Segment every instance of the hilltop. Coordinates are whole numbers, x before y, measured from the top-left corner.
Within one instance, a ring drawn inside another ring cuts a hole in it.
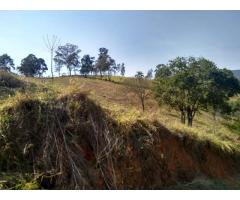
[[[1,179],[7,182],[1,183],[3,187],[11,187],[21,189],[31,188],[60,189],[166,189],[174,188],[179,189],[206,189],[239,188],[238,176],[239,172],[240,140],[238,129],[231,128],[232,122],[219,116],[214,120],[212,114],[205,112],[198,113],[192,129],[180,123],[178,114],[164,105],[159,106],[152,95],[147,99],[145,112],[142,112],[139,101],[135,94],[127,90],[124,84],[125,77],[112,77],[111,81],[94,78],[86,78],[78,76],[60,77],[53,80],[45,78],[34,78],[16,77],[22,84],[21,89],[15,88],[9,96],[4,96],[0,102],[0,132],[3,137],[0,141],[2,150],[0,155],[1,163],[0,168],[2,172]]]

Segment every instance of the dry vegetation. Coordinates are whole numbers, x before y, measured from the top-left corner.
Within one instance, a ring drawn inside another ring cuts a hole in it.
[[[44,87],[51,88],[59,94],[66,94],[73,91],[78,92],[84,92],[88,94],[89,98],[95,101],[119,122],[129,123],[133,123],[139,120],[145,120],[154,121],[156,120],[172,131],[176,133],[186,134],[191,136],[200,140],[209,140],[224,150],[229,151],[240,151],[240,134],[231,130],[226,124],[230,124],[229,120],[219,116],[215,121],[211,113],[203,112],[197,113],[193,128],[190,128],[180,123],[179,117],[178,113],[163,105],[160,107],[151,95],[146,102],[146,112],[141,112],[141,103],[134,93],[129,92],[122,83],[123,83],[125,78],[119,77],[112,77],[113,82],[94,79],[75,77],[69,78],[68,76],[54,79],[54,84],[52,87],[50,79],[33,79],[32,81],[38,84],[40,84]]]
[[[218,183],[219,179],[231,177],[238,171],[236,167],[239,163],[240,147],[240,134],[231,130],[226,124],[232,123],[218,116],[215,121],[212,115],[206,112],[198,113],[194,122],[194,127],[190,128],[181,124],[177,113],[164,106],[159,106],[152,96],[146,100],[146,111],[142,112],[141,105],[136,95],[125,89],[124,78],[120,77],[113,77],[111,81],[79,77],[63,77],[55,78],[53,84],[51,79],[21,78],[25,89],[19,90],[0,101],[0,134],[10,138],[9,147],[5,146],[5,155],[2,151],[0,157],[8,171],[25,168],[25,175],[30,171],[34,171],[34,179],[29,179],[28,176],[19,178],[17,186],[7,185],[16,189],[36,188],[37,186],[50,189],[51,187],[73,189],[97,188],[108,189],[183,188],[238,188],[239,181],[231,179],[230,184]],[[20,148],[24,151],[26,158],[19,152]],[[8,187],[0,182],[1,187]],[[7,175],[1,175],[5,180]],[[3,171],[3,164],[0,165]]]

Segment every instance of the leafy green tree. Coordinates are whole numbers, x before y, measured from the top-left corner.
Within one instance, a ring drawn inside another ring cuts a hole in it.
[[[8,55],[6,54],[4,54],[0,56],[0,70],[9,71],[10,73],[11,69],[15,69],[14,67],[14,63],[12,58]]]
[[[99,51],[98,60],[97,58],[96,67],[99,72],[100,72],[100,76],[102,77],[103,73],[104,72],[108,70],[110,66],[109,61],[108,49],[104,48],[100,48]]]
[[[172,73],[171,69],[166,65],[164,64],[160,64],[156,66],[155,73],[155,77],[167,77],[171,75]]]
[[[173,108],[181,113],[181,120],[184,124],[187,117],[188,122],[188,126],[192,126],[193,119],[196,113],[200,109],[211,107],[215,110],[218,108],[223,107],[224,102],[226,102],[230,97],[239,92],[239,82],[232,75],[229,70],[224,69],[222,70],[217,68],[217,66],[212,62],[204,58],[199,58],[197,59],[192,57],[186,58],[180,57],[175,58],[177,59],[172,60],[166,65],[158,65],[156,70],[155,83],[155,95],[160,103],[164,103],[169,105]]]
[[[112,71],[115,75],[116,73],[115,69],[116,71],[118,67],[117,66],[115,60],[110,57],[109,58],[109,66],[107,70],[108,78],[110,80],[112,75]]]
[[[95,57],[94,59],[94,57],[90,57],[90,55],[84,55],[82,59],[81,60],[81,66],[80,73],[86,76],[88,75],[88,74],[93,72],[93,67]]]
[[[79,46],[72,44],[68,43],[63,46],[59,46],[57,50],[56,49],[56,54],[54,58],[55,63],[63,65],[65,65],[69,71],[69,75],[71,76],[72,75],[72,71],[74,71],[76,75],[77,68],[78,68],[80,63],[79,60],[79,53],[82,51],[77,47]]]
[[[146,77],[147,79],[151,80],[153,77],[153,70],[151,69],[149,70],[148,71]]]
[[[116,66],[115,60],[111,58],[108,54],[108,49],[104,48],[100,48],[99,51],[98,60],[97,58],[96,65],[96,70],[100,72],[100,76],[102,77],[104,73],[105,74],[107,72],[109,80],[110,78],[112,70],[113,72],[112,68]]]
[[[55,63],[55,71],[58,72],[58,76],[62,75],[61,74],[61,71],[64,65],[64,62],[60,59],[54,59],[56,58],[53,59]]]
[[[214,118],[214,120],[217,112],[222,112],[227,106],[229,97],[233,97],[235,95],[240,92],[240,85],[238,79],[234,77],[234,75],[231,70],[223,69],[217,69],[215,70],[210,72],[209,75],[209,80],[211,80],[209,83],[209,91],[207,95],[208,105],[208,107],[212,108]]]
[[[215,108],[214,109],[221,107],[226,100],[231,96],[239,92],[239,82],[225,70],[218,69],[214,63],[204,58],[198,58],[188,57],[190,58],[177,57],[176,59],[172,60],[166,65],[158,65],[156,70],[155,83],[155,93],[156,97],[160,103],[164,103],[169,105],[176,110],[180,112],[181,118],[182,123],[185,123],[185,119],[187,118],[188,126],[192,126],[192,123],[196,113],[200,109],[205,109],[210,106]],[[223,81],[217,81],[220,76]],[[233,90],[229,89],[234,86]],[[231,92],[227,91],[231,90]]]
[[[112,70],[114,74],[114,76],[119,72],[121,68],[121,64],[116,64],[112,66]]]
[[[122,62],[120,70],[121,76],[124,76],[125,74],[125,64],[123,63]]]
[[[140,79],[144,78],[144,73],[141,71],[137,71],[135,75],[135,78]]]
[[[37,76],[41,77],[43,73],[48,70],[47,65],[45,63],[44,59],[40,58],[38,58],[34,55],[33,54],[29,54],[28,56],[21,61],[21,65],[18,67],[17,68],[21,74],[24,74],[26,76],[31,76],[29,77]]]
[[[160,105],[161,104],[166,104],[178,111],[180,112],[181,116],[181,122],[185,124],[186,116],[186,111],[184,102],[185,100],[185,94],[180,92],[178,87],[175,87],[174,78],[172,75],[172,71],[169,65],[167,65],[161,64],[156,67],[155,73],[156,71],[154,85],[155,95]]]

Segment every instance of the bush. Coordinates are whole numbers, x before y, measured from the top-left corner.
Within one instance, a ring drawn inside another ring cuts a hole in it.
[[[16,75],[13,74],[5,71],[1,71],[0,69],[0,87],[16,88],[19,88],[23,86],[24,85],[23,81],[19,80],[16,76]]]

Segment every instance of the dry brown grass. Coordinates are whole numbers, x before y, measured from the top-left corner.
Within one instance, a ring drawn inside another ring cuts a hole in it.
[[[197,113],[196,117],[193,123],[193,128],[190,128],[185,125],[181,124],[178,113],[163,105],[160,107],[151,95],[146,101],[146,111],[142,113],[140,101],[134,93],[127,90],[123,83],[124,78],[112,78],[116,82],[105,81],[97,79],[78,77],[62,77],[54,79],[54,83],[52,85],[51,79],[21,78],[28,82],[32,82],[43,88],[48,88],[48,92],[37,92],[36,95],[43,99],[48,97],[51,90],[51,94],[60,95],[65,95],[74,92],[83,92],[88,94],[88,97],[98,104],[120,123],[132,124],[138,120],[158,121],[159,122],[172,131],[177,134],[187,134],[200,140],[210,140],[220,148],[229,151],[240,151],[240,138],[238,134],[232,132],[225,124],[230,122],[219,116],[215,121],[210,113],[203,112]]]
[[[238,156],[240,152],[238,135],[233,133],[224,125],[225,119],[218,117],[215,122],[212,116],[207,112],[198,113],[194,122],[194,127],[190,128],[180,123],[178,113],[164,106],[159,106],[151,95],[146,102],[146,111],[142,112],[140,102],[135,94],[126,90],[124,85],[106,81],[77,77],[68,77],[56,78],[52,84],[51,79],[21,78],[30,83],[34,83],[37,87],[29,88],[24,93],[18,92],[13,96],[0,101],[0,120],[1,130],[5,130],[5,134],[14,135],[10,139],[13,150],[21,139],[25,140],[21,142],[20,148],[9,154],[11,159],[5,160],[10,166],[15,155],[22,152],[22,149],[31,149],[28,144],[38,144],[35,156],[39,162],[35,163],[37,169],[41,168],[50,173],[43,176],[57,177],[58,182],[65,183],[58,187],[81,188],[106,188],[110,189],[123,188],[156,188],[162,185],[167,186],[170,182],[184,179],[191,180],[199,170],[205,174],[209,173],[215,177],[226,177],[226,170],[231,175],[232,153]],[[69,172],[71,176],[70,180],[65,178],[69,176]],[[28,163],[29,159],[21,158]],[[179,178],[179,173],[185,176]],[[220,165],[225,166],[218,169]]]

